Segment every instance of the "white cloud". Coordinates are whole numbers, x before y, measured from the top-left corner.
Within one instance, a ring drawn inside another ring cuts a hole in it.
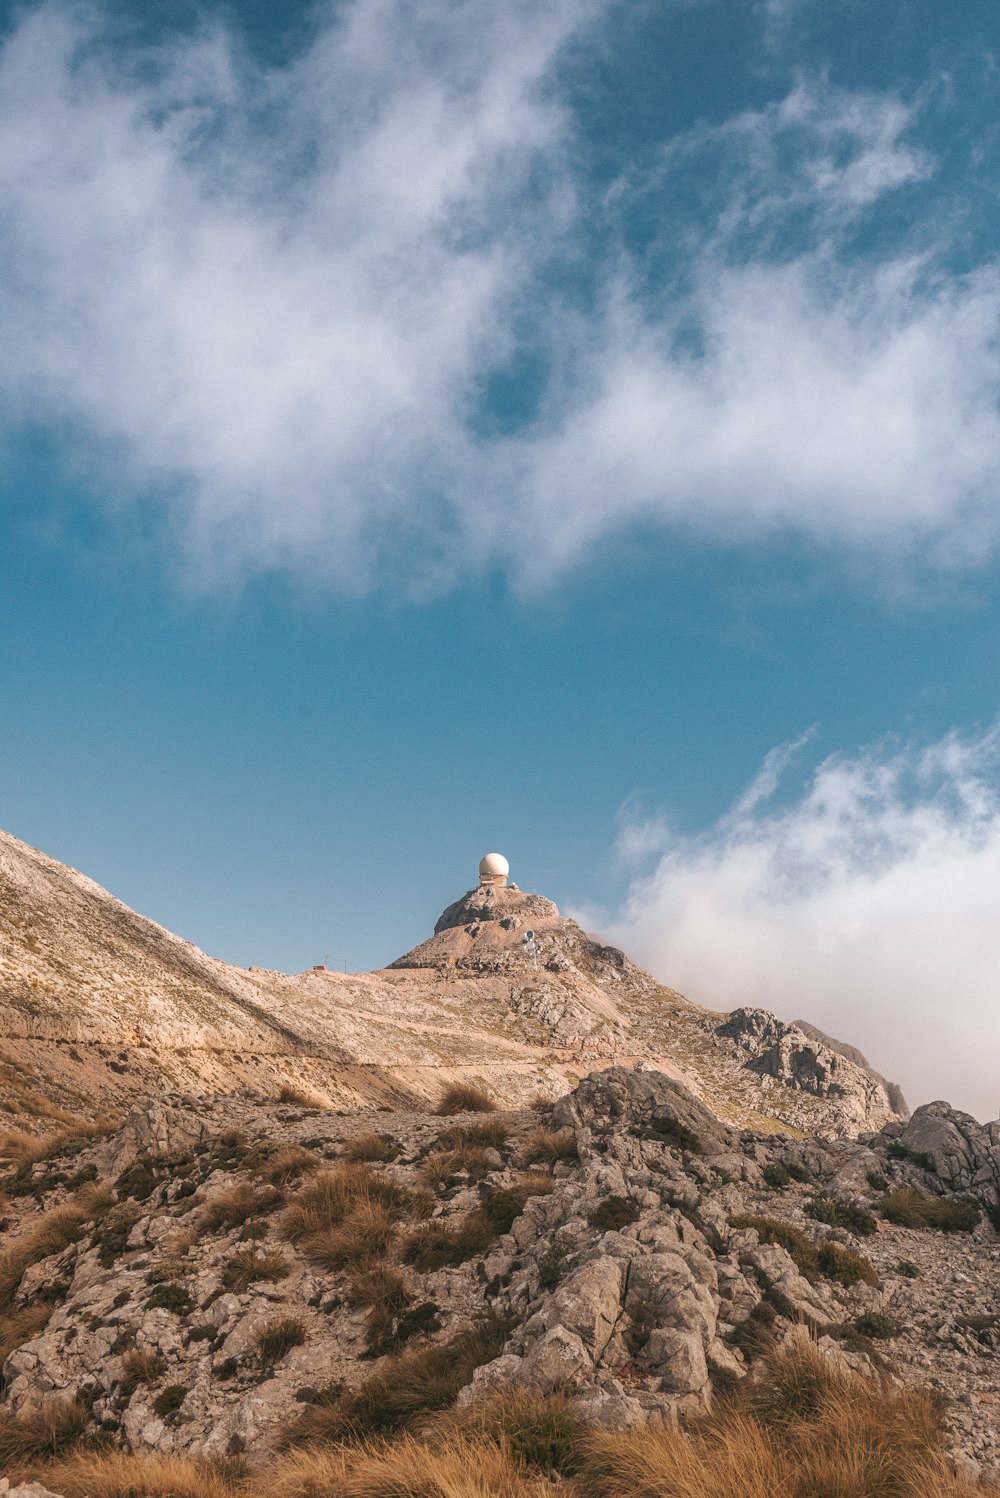
[[[309,51],[281,69],[253,65],[220,28],[147,54],[103,35],[101,15],[52,3],[28,10],[0,53],[0,393],[10,421],[46,422],[87,461],[110,501],[151,513],[206,580],[276,567],[327,573],[343,586],[452,577],[498,559],[532,580],[574,563],[598,540],[639,522],[728,541],[791,530],[828,546],[907,555],[916,548],[950,566],[982,560],[997,544],[999,274],[992,265],[964,278],[937,274],[928,246],[857,259],[848,237],[887,194],[928,177],[934,163],[907,142],[914,114],[896,99],[801,81],[783,101],[668,145],[654,207],[677,257],[670,290],[644,290],[631,254],[596,249],[594,310],[585,316],[557,291],[560,266],[576,276],[584,229],[598,218],[576,123],[557,86],[557,60],[599,17],[605,0],[441,0],[415,9],[397,0],[351,0],[328,12]],[[474,418],[485,380],[527,342],[552,374],[536,421],[509,437],[487,437]],[[712,223],[693,225],[675,207],[674,181],[702,152],[715,153],[704,183],[723,186]],[[611,241],[639,184],[605,201]]]
[[[901,1081],[912,1105],[942,1096],[986,1119],[1000,1112],[1000,1003],[1000,923],[996,915],[1000,881],[1000,726],[977,737],[951,735],[927,748],[878,745],[852,757],[834,756],[819,764],[798,795],[782,803],[747,797],[701,837],[673,837],[651,872],[636,879],[620,919],[609,934],[668,983],[711,1006],[762,1005],[788,1019],[803,1018],[866,1050],[877,1068]]]
[[[52,4],[30,12],[4,48],[0,65],[0,318],[4,327],[0,387],[27,415],[69,419],[124,464],[128,484],[162,490],[182,516],[194,553],[253,566],[310,562],[323,549],[345,580],[393,535],[401,545],[408,533],[433,549],[440,520],[427,496],[456,484],[470,464],[463,418],[478,374],[509,349],[508,320],[527,266],[567,209],[566,184],[552,179],[567,121],[542,90],[554,54],[587,16],[584,1],[444,0],[417,13],[396,0],[355,0],[329,20],[310,52],[282,72],[254,70],[219,32],[157,52],[152,62],[105,46],[97,20]]]

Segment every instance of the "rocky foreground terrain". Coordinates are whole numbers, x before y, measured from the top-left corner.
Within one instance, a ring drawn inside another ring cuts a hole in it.
[[[761,1009],[721,1015],[695,1005],[635,967],[622,952],[587,935],[545,898],[509,887],[474,889],[443,912],[432,937],[382,971],[353,975],[316,971],[293,975],[227,966],[130,910],[90,880],[0,831],[0,1124],[28,1130],[119,1113],[142,1095],[176,1091],[214,1097],[240,1088],[276,1097],[283,1086],[309,1090],[325,1107],[424,1109],[450,1081],[476,1081],[509,1107],[566,1090],[596,1065],[649,1063],[676,1077],[733,1124],[839,1134],[874,1128],[907,1114],[900,1091],[871,1070],[861,1055],[805,1025],[785,1025]]]
[[[428,1354],[441,1349],[436,1374],[461,1405],[499,1387],[567,1390],[589,1423],[614,1429],[691,1414],[741,1383],[776,1344],[809,1337],[830,1360],[934,1386],[946,1400],[950,1442],[966,1472],[1000,1468],[1000,1131],[936,1103],[856,1139],[802,1139],[729,1126],[675,1079],[649,1069],[617,1066],[593,1073],[551,1105],[524,1112],[337,1112],[231,1096],[210,1102],[176,1096],[142,1104],[116,1131],[8,1170],[0,1284],[5,1319],[4,1420],[29,1421],[45,1408],[125,1449],[264,1458],[292,1432],[342,1438],[364,1427],[365,1411],[427,1396]]]

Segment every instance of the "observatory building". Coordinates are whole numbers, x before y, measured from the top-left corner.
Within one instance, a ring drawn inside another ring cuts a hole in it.
[[[491,852],[481,859],[479,866],[479,872],[480,886],[502,887],[507,884],[509,873],[509,865],[507,859],[497,852]]]

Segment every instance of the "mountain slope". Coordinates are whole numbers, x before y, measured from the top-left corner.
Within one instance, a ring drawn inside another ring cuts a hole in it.
[[[866,1063],[759,1010],[719,1016],[692,1004],[560,915],[552,901],[511,887],[474,889],[443,912],[432,937],[382,971],[352,976],[317,970],[297,975],[234,967],[213,958],[132,911],[85,876],[0,832],[0,1113],[23,1129],[63,1113],[91,1118],[146,1092],[221,1094],[244,1088],[268,1097],[290,1084],[335,1107],[421,1105],[453,1079],[476,1079],[509,1104],[563,1091],[596,1064],[650,1064],[680,1079],[732,1122],[838,1134],[879,1127],[906,1108]]]

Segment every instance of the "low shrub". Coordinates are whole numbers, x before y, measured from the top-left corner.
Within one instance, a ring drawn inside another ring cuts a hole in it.
[[[126,1249],[127,1241],[132,1229],[141,1216],[140,1208],[133,1202],[125,1201],[111,1207],[97,1226],[91,1238],[91,1247],[99,1248],[99,1261],[104,1268],[110,1267]]]
[[[773,1327],[776,1316],[775,1308],[768,1302],[762,1300],[743,1321],[736,1324],[732,1337],[733,1345],[739,1349],[747,1360],[753,1363],[766,1357],[772,1353],[776,1345],[776,1339]]]
[[[879,1282],[879,1276],[873,1264],[864,1256],[831,1240],[819,1246],[817,1250],[818,1271],[825,1277],[848,1287],[860,1282],[877,1288]]]
[[[254,1283],[265,1281],[276,1281],[287,1277],[290,1271],[288,1261],[277,1252],[258,1254],[254,1249],[238,1250],[223,1267],[222,1284],[226,1290],[241,1292]]]
[[[753,1229],[762,1243],[775,1244],[785,1249],[802,1275],[808,1280],[815,1281],[820,1273],[819,1259],[816,1247],[806,1235],[792,1224],[777,1219],[749,1214],[740,1214],[730,1219],[730,1226],[736,1230]]]
[[[895,1272],[904,1278],[913,1279],[920,1277],[921,1272],[917,1265],[911,1261],[903,1259],[895,1267]]]
[[[841,1229],[859,1236],[869,1236],[878,1231],[875,1217],[860,1204],[846,1199],[833,1197],[823,1193],[819,1193],[805,1203],[804,1211],[806,1215],[829,1226]]]
[[[867,1311],[858,1316],[853,1323],[855,1330],[863,1336],[875,1339],[890,1339],[898,1335],[901,1329],[899,1322],[887,1315],[876,1311]]]
[[[439,1099],[435,1112],[442,1117],[469,1112],[483,1113],[496,1111],[497,1106],[494,1100],[485,1090],[469,1083],[453,1083],[444,1089]]]
[[[486,1252],[495,1239],[508,1231],[530,1197],[551,1192],[555,1184],[549,1176],[531,1174],[523,1177],[517,1182],[494,1193],[478,1208],[468,1214],[454,1227],[438,1220],[424,1223],[412,1231],[403,1248],[404,1261],[423,1273],[432,1272],[443,1267],[458,1265]]]
[[[306,1340],[306,1328],[302,1319],[294,1316],[285,1316],[268,1323],[258,1331],[255,1339],[258,1353],[262,1361],[269,1366],[276,1364],[293,1348],[304,1344]]]
[[[944,1232],[971,1232],[981,1219],[982,1213],[978,1203],[967,1197],[932,1197],[913,1188],[901,1188],[885,1196],[879,1206],[880,1214],[893,1224],[916,1229],[932,1229]]]
[[[786,1166],[779,1162],[771,1162],[763,1168],[762,1174],[765,1183],[773,1189],[782,1190],[788,1187],[792,1178]]]
[[[157,1284],[144,1304],[147,1310],[161,1308],[182,1317],[188,1315],[194,1308],[194,1303],[186,1288],[174,1281]]]
[[[155,1414],[162,1419],[176,1412],[181,1406],[189,1391],[188,1386],[177,1384],[172,1384],[165,1387],[156,1397],[153,1402],[153,1409]]]
[[[619,1230],[636,1222],[642,1214],[637,1203],[629,1197],[617,1196],[610,1196],[589,1214],[589,1223],[602,1232]]]
[[[550,1166],[562,1162],[575,1162],[578,1158],[578,1152],[575,1131],[569,1128],[558,1131],[539,1128],[531,1131],[525,1142],[522,1157],[526,1164],[544,1163]]]
[[[539,1256],[537,1262],[540,1288],[549,1291],[555,1289],[561,1281],[568,1252],[560,1243],[552,1242]]]

